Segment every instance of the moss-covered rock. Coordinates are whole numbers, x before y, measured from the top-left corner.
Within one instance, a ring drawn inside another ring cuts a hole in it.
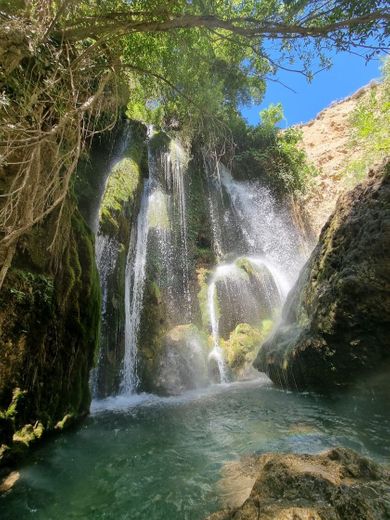
[[[123,115],[118,121],[111,131],[104,132],[94,135],[89,148],[84,150],[81,156],[75,173],[74,186],[75,194],[80,211],[90,228],[96,233],[98,224],[101,201],[105,190],[107,175],[111,168],[115,158],[123,153],[123,148],[129,140],[130,132],[137,134],[143,130],[140,126],[133,126]]]
[[[257,354],[260,347],[271,331],[273,324],[272,320],[263,320],[258,328],[245,323],[238,324],[232,332],[227,340],[222,339],[220,345],[225,354],[225,359],[228,366],[235,379],[241,379],[250,377],[252,370],[252,364]]]
[[[163,349],[163,338],[170,326],[167,321],[166,302],[160,287],[155,280],[147,279],[145,287],[143,305],[138,340],[138,349],[137,372],[140,383],[140,390],[144,391],[153,392],[155,388],[155,375],[158,369],[158,365]]]
[[[359,185],[339,199],[335,211],[323,229],[318,243],[289,296],[283,311],[283,321],[270,340],[264,343],[255,362],[256,369],[267,373],[276,384],[281,384],[294,388],[310,388],[322,390],[337,387],[345,387],[359,380],[361,384],[368,384],[367,379],[390,367],[390,163],[370,175],[367,181]]]
[[[129,221],[135,212],[133,208],[137,207],[136,200],[139,196],[142,177],[146,174],[144,167],[144,163],[146,155],[145,137],[137,127],[137,131],[131,124],[129,141],[128,145],[124,152],[122,159],[116,163],[109,174],[106,186],[101,203],[99,213],[99,224],[100,232],[107,235],[116,236],[121,233],[121,226],[125,225],[122,220]]]
[[[247,323],[256,328],[262,320],[273,320],[280,305],[280,296],[274,279],[267,267],[261,264],[255,264],[245,257],[241,257],[232,264],[222,265],[215,272],[217,306],[219,310],[219,334],[226,339],[239,323]]]
[[[50,430],[69,413],[78,419],[88,413],[90,398],[88,381],[97,345],[100,317],[100,290],[94,255],[94,240],[82,217],[69,199],[68,210],[71,215],[68,246],[61,260],[61,268],[55,274],[50,267],[50,255],[41,254],[50,246],[51,229],[55,224],[55,217],[47,220],[41,228],[35,229],[24,239],[23,246],[18,250],[0,295],[0,443],[2,447],[2,462],[20,453]]]

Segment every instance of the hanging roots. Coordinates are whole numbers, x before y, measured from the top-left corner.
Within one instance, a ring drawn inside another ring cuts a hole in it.
[[[2,64],[0,75],[0,266],[0,289],[11,263],[19,240],[35,225],[41,223],[49,214],[55,214],[56,220],[49,252],[54,266],[58,263],[67,244],[65,230],[69,228],[71,213],[66,207],[69,203],[68,193],[80,154],[94,132],[111,128],[115,122],[118,104],[118,92],[112,66],[102,53],[97,56],[69,44],[45,41],[43,25],[39,28],[14,17],[0,20],[0,57]]]

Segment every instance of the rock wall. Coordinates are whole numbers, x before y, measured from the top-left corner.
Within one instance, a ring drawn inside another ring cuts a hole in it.
[[[47,252],[50,244],[50,230],[55,223],[52,218],[28,235],[18,250],[0,294],[0,464],[25,451],[28,446],[47,432],[58,430],[88,413],[90,400],[88,380],[97,345],[100,316],[100,290],[94,255],[94,239],[79,212],[74,206],[74,201],[70,200],[67,209],[72,212],[67,249],[62,257],[60,269],[54,275]]]
[[[371,173],[369,179],[340,198],[335,211],[323,229],[317,245],[290,294],[284,307],[282,322],[271,338],[262,346],[254,364],[257,369],[267,373],[277,385],[293,388],[321,390],[347,386],[357,381],[364,384],[368,377],[390,368],[390,205],[390,163]]]
[[[90,152],[83,156],[75,176],[74,193],[68,196],[60,222],[60,233],[67,246],[60,259],[53,254],[50,247],[57,224],[58,214],[54,213],[40,225],[35,227],[20,243],[0,294],[0,465],[11,462],[24,454],[29,446],[50,432],[59,431],[88,414],[91,397],[89,385],[89,376],[96,359],[101,313],[101,289],[95,259],[95,238],[86,222],[92,226],[95,212],[103,191],[107,166],[117,151],[125,123],[121,119],[116,128],[110,133],[92,142]],[[9,169],[7,179],[12,178],[13,169]]]
[[[308,161],[316,167],[317,173],[313,179],[304,196],[299,199],[304,221],[310,226],[316,238],[318,237],[322,228],[333,211],[338,197],[353,187],[358,181],[349,171],[351,165],[362,158],[365,152],[363,143],[353,144],[354,127],[352,121],[352,117],[359,104],[373,96],[379,96],[383,85],[373,82],[345,99],[334,103],[320,112],[313,120],[299,126],[302,133],[302,141],[300,145],[307,155]],[[379,163],[381,154],[378,150]]]

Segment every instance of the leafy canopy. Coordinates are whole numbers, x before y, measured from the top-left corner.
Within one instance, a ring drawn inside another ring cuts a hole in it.
[[[223,120],[240,105],[259,100],[263,95],[266,78],[276,73],[279,68],[298,71],[311,79],[313,58],[320,59],[320,66],[329,66],[328,50],[357,50],[369,58],[388,46],[390,13],[388,2],[373,0],[349,0],[335,1],[311,0],[172,0],[45,0],[24,0],[12,1],[2,0],[7,13],[17,13],[29,20],[39,24],[43,36],[62,43],[71,42],[82,51],[96,54],[97,67],[115,68],[117,76],[130,86],[130,98],[129,115],[152,122],[204,127],[213,118]],[[299,60],[294,70],[292,55]]]

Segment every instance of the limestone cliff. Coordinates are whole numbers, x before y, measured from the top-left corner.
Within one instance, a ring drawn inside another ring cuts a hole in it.
[[[0,294],[0,465],[8,462],[23,454],[29,446],[48,433],[59,430],[87,415],[90,403],[89,374],[95,360],[98,342],[101,311],[101,291],[95,260],[95,239],[85,220],[90,221],[99,198],[99,187],[104,184],[104,174],[110,159],[117,149],[117,143],[123,129],[122,120],[114,130],[92,144],[89,154],[85,153],[75,176],[74,193],[68,195],[64,209],[61,214],[54,212],[41,224],[36,226],[20,241]],[[61,239],[66,246],[60,257],[53,254],[51,247],[53,235],[59,224]],[[2,178],[3,183],[12,179],[13,170],[10,166]],[[99,149],[100,159],[96,161],[95,149]]]
[[[333,212],[338,197],[353,187],[358,181],[349,171],[352,164],[361,159],[365,152],[365,142],[354,143],[354,128],[352,120],[354,112],[359,105],[366,102],[372,96],[380,96],[384,87],[379,83],[371,83],[345,99],[334,103],[320,112],[314,119],[305,124],[299,125],[299,128],[302,132],[302,140],[300,145],[304,150],[310,163],[316,168],[317,172],[301,201],[301,205],[305,211],[307,220],[316,236],[318,236],[329,215]],[[371,161],[370,167],[375,166]]]
[[[123,145],[113,166],[106,171],[107,179],[96,219],[98,226],[96,242],[96,254],[102,292],[102,320],[100,332],[98,365],[92,376],[95,395],[99,397],[103,397],[119,392],[121,368],[125,346],[125,307],[126,267],[128,256],[134,255],[132,240],[137,219],[144,179],[147,174],[146,157],[147,153],[145,141],[146,137],[146,128],[142,125],[131,121],[122,137]]]
[[[61,260],[61,269],[54,273],[47,251],[50,244],[50,229],[54,224],[52,218],[28,235],[18,250],[1,292],[0,305],[0,464],[17,454],[22,454],[28,446],[49,431],[58,430],[88,413],[90,400],[88,381],[89,371],[92,366],[97,343],[100,317],[100,290],[94,255],[94,239],[77,209],[72,208],[68,246]],[[69,200],[69,206],[75,203]]]

